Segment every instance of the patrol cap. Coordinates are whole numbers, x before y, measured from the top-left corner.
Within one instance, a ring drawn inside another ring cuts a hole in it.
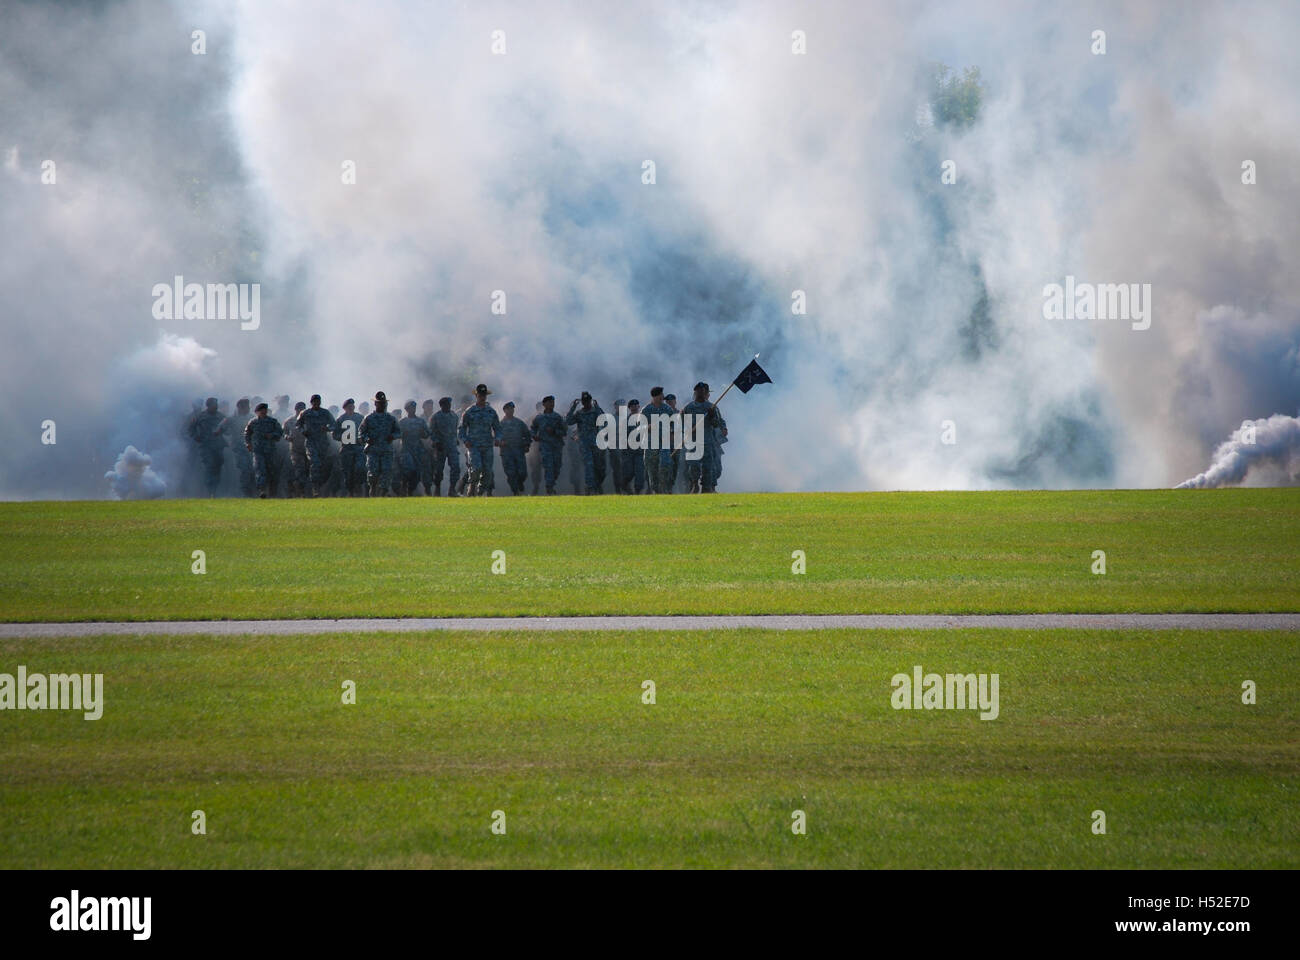
[[[698,391],[699,390],[709,391],[709,386],[705,381],[700,381],[695,385],[693,389]]]
[[[632,399],[626,402],[629,408],[634,407],[640,407],[640,402],[636,399]]]
[[[404,404],[404,408],[409,411],[413,411],[417,408],[417,404],[414,399],[410,399]]]
[[[622,399],[617,399],[615,402],[615,407],[618,407],[626,405],[626,400]]]
[[[315,403],[320,403],[322,399],[320,394],[313,394],[310,398],[310,402]]]
[[[553,395],[548,395],[542,398],[542,403],[544,404],[547,402],[555,403],[555,399]]]
[[[453,403],[453,398],[449,396],[445,396],[440,398],[438,402],[440,406],[444,406],[448,407]]]
[[[237,408],[247,408],[250,402],[248,398],[244,397],[245,398],[240,398],[237,402]]]
[[[475,393],[479,395],[487,395],[491,393],[485,384],[481,383],[475,387]]]
[[[354,398],[348,397],[344,402],[342,406],[345,408],[347,408],[351,406],[355,406],[355,402]]]
[[[423,401],[422,407],[426,407],[425,408],[434,406],[434,400],[430,398]]]
[[[581,399],[585,401],[592,399],[592,395],[587,391],[582,391],[581,395]]]
[[[259,402],[255,408],[255,412],[260,411],[268,411],[270,406],[265,402]]]
[[[304,401],[299,401],[295,404],[294,409],[296,411],[301,411],[306,409],[307,405]]]
[[[664,400],[675,403],[677,398],[675,394],[669,393],[664,396]]]
[[[514,409],[516,404],[512,401],[508,401],[503,405],[503,409],[506,408]]]

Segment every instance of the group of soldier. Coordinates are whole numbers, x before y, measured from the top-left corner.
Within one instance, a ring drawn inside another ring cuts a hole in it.
[[[324,408],[319,394],[290,408],[288,396],[278,397],[274,415],[266,402],[240,398],[233,416],[221,412],[217,398],[209,398],[187,423],[186,436],[193,444],[205,494],[216,497],[228,448],[243,496],[277,497],[442,495],[443,476],[447,477],[446,496],[480,496],[494,493],[497,451],[511,493],[557,493],[568,449],[568,477],[575,493],[604,493],[608,477],[616,494],[715,492],[727,428],[703,381],[694,387],[694,399],[679,410],[675,396],[656,385],[644,410],[638,400],[616,401],[614,416],[624,415],[631,423],[648,414],[703,416],[702,456],[685,458],[679,425],[663,449],[603,449],[597,439],[605,413],[588,391],[572,402],[566,415],[557,414],[553,395],[537,402],[531,424],[516,416],[514,401],[503,404],[501,415],[486,401],[491,392],[484,383],[476,386],[473,402],[458,412],[452,409],[452,397],[424,401],[422,408],[408,399],[403,418],[390,413],[384,391],[359,405],[350,397],[339,407]]]

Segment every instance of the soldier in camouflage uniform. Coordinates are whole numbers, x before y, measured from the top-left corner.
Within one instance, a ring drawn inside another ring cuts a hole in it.
[[[641,494],[646,486],[645,459],[642,450],[632,449],[618,450],[622,458],[623,494]],[[633,399],[628,401],[628,430],[629,436],[645,421],[640,411],[639,400]]]
[[[549,395],[543,398],[541,405],[541,412],[536,415],[531,426],[531,435],[538,445],[547,494],[556,495],[555,487],[562,466],[566,429],[564,418],[554,412],[554,396]]]
[[[306,449],[306,441],[298,415],[307,408],[304,402],[299,401],[294,405],[294,415],[284,422],[283,427],[284,434],[289,443],[290,474],[288,478],[289,496],[294,497],[305,496],[309,488],[309,473]]]
[[[220,478],[226,443],[223,433],[227,418],[218,411],[218,402],[216,398],[208,397],[203,408],[190,421],[188,432],[191,440],[197,445],[202,472],[203,485],[209,497],[215,497]]]
[[[302,435],[306,461],[309,469],[309,479],[304,485],[304,494],[309,497],[320,497],[324,491],[328,475],[330,453],[330,435],[335,426],[335,420],[328,410],[322,409],[320,394],[313,394],[310,398],[310,407],[302,410],[296,418],[298,430]]]
[[[671,450],[647,447],[643,453],[644,470],[650,493],[672,493],[671,483],[667,482],[666,474],[671,466]],[[673,409],[664,402],[662,386],[651,387],[651,401],[642,412],[651,426],[646,440],[649,444],[650,437],[661,437],[661,431],[654,418],[672,415]]]
[[[669,493],[675,492],[678,480],[682,474],[681,466],[683,454],[678,424],[674,426],[672,432],[672,444],[666,453],[661,451],[661,474]],[[679,413],[675,394],[666,394],[664,398],[665,403],[669,408],[671,414]]]
[[[605,472],[605,453],[596,447],[596,439],[598,431],[597,420],[604,412],[588,391],[584,391],[579,399],[575,399],[566,418],[566,425],[575,425],[577,429],[587,495],[594,495],[600,492],[600,488],[603,484]],[[583,404],[579,410],[579,403]]]
[[[253,459],[255,484],[260,498],[267,498],[270,491],[273,495],[276,478],[274,474],[276,459],[277,442],[283,437],[283,430],[278,420],[268,415],[268,405],[264,401],[256,406],[254,418],[248,421],[244,429],[244,442]]]
[[[251,418],[249,398],[240,398],[237,402],[235,415],[227,419],[223,426],[223,434],[230,440],[240,491],[246,497],[256,497],[256,486],[251,455],[238,437],[242,436],[243,428]]]
[[[457,496],[456,487],[460,477],[460,468],[457,432],[459,418],[451,409],[452,397],[442,397],[439,401],[439,411],[430,418],[430,428],[433,450],[432,479],[434,496],[439,496],[445,464],[449,469],[448,496]]]
[[[407,495],[417,495],[425,474],[423,441],[429,437],[429,428],[426,420],[416,414],[417,406],[415,400],[408,400],[404,406],[407,414],[399,423],[402,441],[401,472],[403,492]],[[427,495],[432,492],[427,483],[425,489]]]
[[[476,402],[467,408],[462,418],[459,434],[470,454],[471,474],[469,482],[469,495],[490,495],[494,484],[494,443],[498,437],[500,419],[495,410],[488,405],[486,399],[490,392],[484,384],[478,384],[475,391]]]
[[[615,442],[603,451],[601,455],[607,458],[609,473],[612,478],[613,490],[615,494],[622,494],[624,485],[623,464],[623,451],[618,448],[617,439]],[[615,434],[617,438],[617,428],[620,409],[626,406],[626,401],[618,398],[615,402],[612,415]]]
[[[433,444],[432,421],[436,405],[432,399],[426,399],[421,406],[421,417],[424,421],[428,430],[426,438],[421,442],[422,452],[422,462],[421,481],[424,485],[427,495],[433,495],[433,459],[434,455]]]
[[[401,436],[397,419],[387,412],[387,398],[383,391],[377,391],[374,400],[374,411],[363,419],[358,435],[365,446],[369,496],[374,497],[391,495],[390,483],[393,470],[393,459],[392,442]]]
[[[515,416],[515,403],[509,400],[503,407],[504,415],[498,427],[497,446],[501,448],[501,457],[508,484],[513,494],[517,495],[524,492],[527,478],[527,469],[526,456],[532,441],[531,433],[527,424]]]
[[[708,401],[710,391],[707,383],[701,381],[694,386],[694,399],[683,408],[683,429],[686,430],[686,417],[704,416],[702,436],[696,435],[697,442],[702,439],[703,443],[702,455],[699,459],[686,461],[687,479],[692,493],[715,493],[716,482],[714,465],[717,454],[716,433],[719,428],[720,416],[713,404]]]
[[[536,440],[532,433],[532,421],[529,426],[533,442],[526,456],[528,479],[532,495],[537,496],[540,490],[544,472],[541,460],[541,445]],[[534,420],[544,409],[544,404],[540,401],[535,404],[535,413]]]
[[[364,471],[363,449],[360,436],[360,426],[364,418],[354,410],[355,402],[353,398],[348,398],[343,405],[343,412],[336,421],[332,434],[334,439],[340,442],[339,461],[343,491],[346,496],[354,497],[362,495],[362,479]]]

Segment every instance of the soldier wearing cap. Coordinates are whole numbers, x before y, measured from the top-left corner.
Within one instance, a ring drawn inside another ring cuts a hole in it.
[[[703,457],[686,461],[686,475],[692,493],[715,493],[716,480],[714,464],[717,457],[717,432],[720,428],[720,416],[708,399],[710,391],[707,383],[700,381],[694,386],[694,399],[683,408],[683,429],[695,429],[695,421],[686,422],[688,417],[703,416],[702,437],[696,437],[696,442],[703,441]]]
[[[310,489],[305,437],[299,416],[307,407],[306,403],[299,401],[293,407],[293,416],[287,418],[283,424],[284,434],[289,443],[290,472],[288,476],[289,496],[294,497],[306,496]]]
[[[548,394],[540,403],[541,410],[535,417],[531,425],[531,433],[539,448],[542,469],[547,495],[556,495],[555,487],[562,466],[566,429],[564,418],[554,411],[555,397]]]
[[[430,436],[428,424],[423,417],[416,415],[417,406],[415,400],[411,399],[404,405],[407,415],[399,424],[402,442],[401,465],[402,492],[407,495],[417,494],[425,473],[424,468],[424,450],[423,441]],[[432,492],[430,486],[426,483],[426,496]]]
[[[587,496],[599,493],[605,477],[605,458],[604,451],[598,449],[596,444],[599,428],[597,422],[604,412],[588,391],[583,391],[580,398],[574,400],[565,419],[566,425],[577,426],[579,449],[583,466],[583,472]]]
[[[682,453],[679,421],[678,425],[674,426],[671,432],[671,445],[665,450],[661,452],[661,468],[662,478],[667,487],[666,492],[670,493],[674,492],[681,469]],[[664,401],[669,409],[670,415],[678,414],[677,399],[674,393],[664,394]]]
[[[470,460],[469,495],[491,495],[494,484],[494,443],[498,439],[500,419],[495,410],[486,403],[490,392],[485,384],[479,383],[475,389],[475,403],[469,406],[463,414],[459,431],[460,438],[466,445]]]
[[[528,426],[522,419],[515,417],[515,402],[509,401],[503,407],[503,417],[500,422],[496,444],[501,450],[502,465],[512,494],[518,495],[524,492],[527,478],[527,468],[526,455],[533,439]]]
[[[630,449],[619,450],[622,460],[623,494],[641,494],[646,488],[645,460],[642,449]],[[627,402],[627,427],[629,436],[638,429],[644,429],[645,419],[641,412],[639,400],[633,398]]]
[[[662,449],[657,445],[653,447],[648,442],[643,457],[643,468],[650,493],[672,493],[671,484],[665,482],[666,465],[671,466],[671,451]],[[660,438],[655,443],[662,443],[663,439],[658,418],[670,416],[674,411],[664,402],[663,386],[653,386],[650,392],[650,402],[641,413],[650,425],[649,438]]]
[[[607,459],[614,492],[618,494],[622,493],[625,482],[623,470],[623,451],[619,447],[616,439],[614,443],[608,446],[602,453]],[[620,410],[626,406],[626,401],[620,398],[615,401],[612,414],[616,437],[617,426]]]
[[[208,397],[203,408],[191,420],[188,429],[189,436],[197,445],[202,471],[204,487],[209,497],[215,497],[220,478],[226,443],[224,429],[227,418],[219,412],[217,398]]]
[[[256,497],[256,486],[251,455],[238,439],[251,416],[249,399],[245,397],[237,401],[235,414],[223,423],[223,435],[230,439],[241,494],[247,497]]]
[[[268,405],[263,401],[255,407],[255,415],[246,425],[244,431],[245,448],[250,452],[253,461],[255,484],[260,498],[267,498],[269,493],[273,494],[276,484],[275,472],[277,443],[283,436],[283,430],[278,420],[270,416]]]
[[[308,480],[304,486],[305,495],[318,498],[324,490],[329,468],[330,450],[329,437],[335,426],[335,420],[328,410],[322,408],[320,394],[312,394],[309,407],[300,411],[297,416],[297,426],[303,440],[308,471]]]
[[[449,468],[448,496],[457,496],[456,486],[460,478],[460,465],[457,432],[459,419],[451,407],[453,399],[447,395],[438,400],[439,410],[430,417],[430,428],[433,452],[432,471],[433,495],[439,496],[445,464]]]
[[[393,470],[392,442],[401,436],[397,419],[387,412],[387,399],[384,391],[378,391],[374,398],[374,410],[362,420],[359,435],[365,447],[369,493],[371,497],[391,495],[391,478]]]
[[[425,439],[421,441],[422,460],[421,482],[425,485],[426,495],[433,495],[433,450],[432,446],[433,438],[431,422],[436,406],[434,399],[428,398],[422,402],[420,414],[429,430]]]
[[[343,413],[337,418],[332,434],[333,438],[340,443],[339,463],[341,474],[341,481],[345,496],[354,497],[362,495],[362,480],[364,473],[364,458],[360,432],[360,427],[364,419],[355,409],[355,399],[347,398],[343,405]]]

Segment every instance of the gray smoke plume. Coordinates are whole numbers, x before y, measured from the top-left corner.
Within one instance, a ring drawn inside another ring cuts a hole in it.
[[[121,500],[154,499],[164,497],[166,490],[165,480],[153,471],[151,457],[138,451],[134,446],[128,445],[116,461],[113,469],[105,473],[111,497]]]
[[[1201,468],[1223,436],[1244,418],[1300,408],[1300,294],[1292,281],[1300,238],[1300,57],[1300,5],[1271,3],[986,2],[506,3],[397,2],[56,4],[12,0],[0,5],[0,363],[8,408],[0,423],[0,497],[103,496],[102,475],[127,443],[150,453],[174,496],[188,492],[195,452],[181,433],[195,397],[294,396],[464,397],[479,380],[526,410],[546,392],[562,405],[586,388],[607,406],[661,383],[683,398],[698,378],[720,390],[757,351],[775,382],[722,402],[730,429],[724,488],[757,490],[1115,486],[1167,486]],[[1045,320],[1042,289],[1069,276],[1091,283],[1151,283],[1152,327],[1140,332],[1122,320]],[[178,276],[197,283],[260,283],[261,324],[156,315],[152,290]],[[935,62],[980,68],[978,100],[936,97]],[[39,442],[44,420],[57,421],[57,444]],[[807,314],[791,312],[796,290],[806,295]]]
[[[1245,422],[1215,452],[1208,470],[1178,484],[1177,488],[1208,488],[1241,484],[1251,479],[1262,485],[1280,485],[1300,483],[1300,419],[1276,413],[1266,419]]]

